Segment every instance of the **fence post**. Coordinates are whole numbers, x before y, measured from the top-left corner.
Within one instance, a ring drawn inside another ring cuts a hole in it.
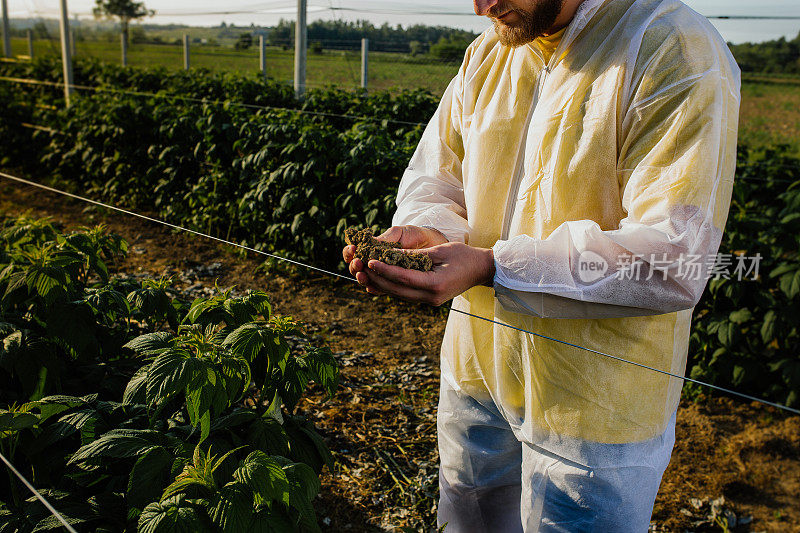
[[[307,0],[298,0],[297,17],[295,32],[295,56],[294,85],[296,97],[301,99],[304,94],[306,87],[307,37]]]
[[[121,32],[120,36],[121,52],[121,59],[123,68],[128,66],[128,40],[126,36],[125,32]]]
[[[7,0],[1,0],[2,6],[2,19],[3,43],[4,55],[7,59],[12,57],[11,43],[10,36],[10,25],[8,15]]]
[[[265,37],[262,33],[259,37],[260,55],[260,71],[265,79],[267,75],[266,54],[266,42]]]
[[[35,59],[34,58],[34,46],[33,31],[29,29],[26,33],[27,33],[27,38],[29,55],[31,60]]]
[[[368,87],[368,64],[369,46],[369,42],[367,38],[362,38],[361,77],[361,87],[366,90]]]
[[[184,69],[189,71],[190,67],[190,42],[188,33],[183,35],[184,59]]]
[[[70,99],[73,93],[73,75],[71,51],[69,44],[69,38],[70,32],[67,5],[67,0],[61,0],[60,3],[61,18],[60,22],[61,32],[62,58],[64,78],[65,101],[68,108],[70,104]]]

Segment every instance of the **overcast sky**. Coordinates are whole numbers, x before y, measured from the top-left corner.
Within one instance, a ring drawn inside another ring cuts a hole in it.
[[[487,19],[473,15],[471,0],[440,0],[392,2],[385,0],[308,0],[309,20],[348,20],[367,19],[374,23],[443,25],[481,31],[488,26]],[[265,0],[260,2],[249,0],[230,0],[224,3],[217,0],[146,0],[146,7],[157,10],[157,16],[150,20],[156,23],[177,23],[212,26],[223,22],[241,24],[273,25],[283,18],[294,18],[297,3],[293,0]],[[690,7],[705,15],[793,16],[800,17],[800,0],[791,0],[684,0]],[[783,36],[793,39],[800,31],[800,20],[712,20],[726,40],[736,42],[769,40]],[[49,18],[58,16],[59,1],[55,0],[7,0],[12,17],[44,16]],[[69,10],[80,17],[89,17],[95,0],[68,0]]]

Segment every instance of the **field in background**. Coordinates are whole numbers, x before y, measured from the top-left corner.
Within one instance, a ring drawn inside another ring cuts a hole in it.
[[[776,77],[771,79],[761,75],[756,77],[745,76],[742,86],[742,102],[740,116],[740,130],[739,134],[740,144],[746,144],[754,148],[764,148],[782,144],[790,145],[793,155],[800,155],[800,79],[794,78]]]
[[[405,54],[370,52],[369,89],[382,90],[397,88],[424,88],[440,96],[457,71],[460,63],[443,61],[427,56],[411,57]],[[333,85],[352,90],[360,85],[361,60],[359,52],[349,52],[334,50],[325,50],[320,54],[308,53],[307,83],[311,88]],[[190,67],[195,68],[205,68],[215,71],[224,71],[256,74],[259,70],[259,51],[257,46],[244,50],[195,44],[190,47]],[[172,69],[183,69],[183,50],[181,46],[171,45],[139,44],[129,46],[128,58],[130,66],[139,67],[163,66]],[[273,47],[267,47],[267,75],[276,80],[289,83],[293,80],[294,51]],[[76,43],[78,57],[92,57],[117,64],[121,64],[121,53],[119,44],[100,41],[85,41]],[[35,41],[34,55],[39,56],[46,54],[60,54],[60,47],[54,41]],[[23,39],[12,39],[12,50],[15,55],[28,55],[27,41]]]

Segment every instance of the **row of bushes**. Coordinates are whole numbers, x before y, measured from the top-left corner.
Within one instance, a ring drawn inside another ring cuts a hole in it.
[[[126,241],[100,227],[65,233],[43,220],[0,220],[0,403],[0,451],[48,498],[71,525],[81,531],[202,532],[319,531],[311,501],[320,490],[319,471],[333,460],[319,433],[294,409],[312,379],[331,395],[337,386],[338,369],[329,350],[305,338],[302,326],[285,317],[273,316],[266,293],[250,292],[236,297],[229,291],[190,302],[171,289],[167,280],[137,280],[108,274],[127,249]],[[0,532],[25,533],[60,529],[60,524],[14,476],[0,477]]]
[[[177,96],[213,98],[294,108],[310,112],[382,117],[382,122],[289,111],[252,110],[227,103],[199,104],[173,99],[111,94],[84,95],[69,109],[39,109],[30,102],[58,104],[50,88],[1,88],[0,140],[8,149],[5,165],[32,162],[31,169],[40,175],[52,175],[63,185],[131,208],[149,210],[170,221],[327,267],[339,267],[343,228],[353,223],[384,227],[390,223],[398,182],[421,134],[422,127],[393,121],[424,122],[434,110],[435,98],[420,91],[397,95],[350,93],[333,89],[313,91],[300,103],[281,85],[251,78],[195,72],[126,69],[93,63],[79,63],[78,78],[87,83],[146,91],[165,91]],[[783,149],[755,154],[742,147],[730,218],[720,252],[762,254],[758,281],[714,280],[696,310],[689,365],[690,375],[797,406],[800,387],[800,358],[797,343],[800,314],[800,261],[798,256],[800,161],[788,157]],[[36,63],[21,74],[57,80],[57,64]],[[52,133],[19,129],[18,121],[32,121],[64,132]]]

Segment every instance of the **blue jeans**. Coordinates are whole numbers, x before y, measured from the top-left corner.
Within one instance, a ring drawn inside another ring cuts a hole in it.
[[[564,444],[544,446],[520,441],[496,408],[453,389],[443,379],[438,410],[438,430],[440,461],[440,499],[438,509],[438,526],[446,525],[445,533],[622,532],[647,532],[653,507],[663,473],[668,464],[674,443],[675,414],[662,435],[647,441],[622,444],[594,443],[566,437],[554,440]]]

